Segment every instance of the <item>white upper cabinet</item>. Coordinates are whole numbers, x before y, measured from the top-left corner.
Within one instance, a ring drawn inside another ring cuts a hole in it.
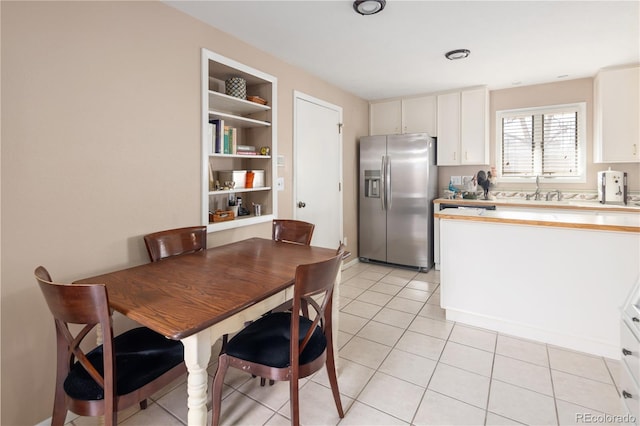
[[[596,76],[594,84],[594,163],[635,163],[640,162],[640,119],[640,66],[603,70]]]
[[[437,97],[438,159],[438,165],[489,165],[489,94],[487,88],[479,88],[440,95]]]
[[[402,100],[402,133],[427,133],[433,137],[437,136],[436,125],[436,115],[437,105],[436,96],[422,96],[424,97],[407,98]]]
[[[400,134],[402,125],[402,105],[401,100],[394,100],[392,101],[388,101],[372,103],[370,105],[370,135]]]
[[[419,97],[393,100],[380,102],[375,102],[370,104],[370,135],[402,134],[409,133],[427,133],[431,136],[436,136],[436,96],[425,96]]]

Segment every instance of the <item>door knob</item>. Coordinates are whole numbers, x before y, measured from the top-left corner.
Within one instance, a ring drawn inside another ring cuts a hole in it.
[[[301,208],[302,208],[306,207],[306,203],[301,201],[299,202],[298,203],[298,207]]]

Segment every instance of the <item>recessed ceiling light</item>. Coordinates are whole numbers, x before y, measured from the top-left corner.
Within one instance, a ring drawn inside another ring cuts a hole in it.
[[[453,50],[446,53],[445,52],[445,57],[450,60],[454,60],[463,59],[469,56],[470,52],[470,50],[466,49],[456,49],[458,50]]]
[[[383,10],[386,4],[386,0],[357,0],[353,2],[353,7],[356,12],[362,15],[372,15],[377,13]]]

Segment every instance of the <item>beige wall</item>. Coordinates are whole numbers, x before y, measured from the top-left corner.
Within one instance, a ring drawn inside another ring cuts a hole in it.
[[[344,229],[354,255],[357,247],[356,204],[357,180],[356,141],[368,131],[368,108],[366,102],[158,2],[2,2],[2,125],[1,166],[2,239],[1,338],[2,410],[0,423],[8,425],[35,424],[51,415],[54,380],[54,326],[31,272],[39,264],[45,265],[57,280],[68,281],[148,261],[141,236],[152,231],[200,222],[200,52],[201,46],[278,77],[278,149],[288,162],[279,170],[288,190],[279,193],[280,217],[292,217],[292,120],[293,90],[298,90],[344,108]],[[269,224],[209,234],[210,246],[254,235],[270,237]]]
[[[597,190],[596,181],[597,171],[606,170],[610,167],[614,170],[627,171],[628,177],[629,191],[640,191],[640,164],[627,163],[621,164],[593,164],[593,78],[584,78],[553,83],[490,91],[490,164],[495,166],[496,150],[495,112],[500,110],[583,102],[587,102],[587,182],[579,184],[553,184],[548,183],[540,185],[541,189],[575,190],[577,192]],[[474,175],[480,170],[488,170],[488,166],[460,166],[458,167],[439,167],[439,183],[441,188],[445,188],[448,184],[450,175]],[[491,190],[518,190],[533,191],[535,184],[499,183]]]

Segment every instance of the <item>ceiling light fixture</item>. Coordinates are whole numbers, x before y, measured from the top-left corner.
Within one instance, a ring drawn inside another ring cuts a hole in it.
[[[445,52],[445,57],[450,60],[454,60],[463,59],[469,56],[470,52],[470,50],[466,49],[456,49],[458,50],[453,50],[446,53]]]
[[[357,0],[353,2],[353,7],[356,12],[362,15],[372,15],[377,13],[383,10],[386,4],[386,0]]]

